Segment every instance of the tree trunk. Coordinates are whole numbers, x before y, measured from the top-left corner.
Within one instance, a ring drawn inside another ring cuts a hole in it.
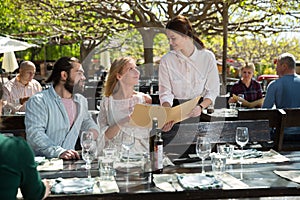
[[[225,94],[227,93],[226,88],[227,80],[226,82],[227,76],[227,48],[228,42],[227,44],[228,34],[228,4],[226,1],[223,5],[223,50],[222,67],[222,76],[221,85],[222,83],[221,90],[221,94]]]
[[[152,28],[140,28],[138,30],[142,36],[144,48],[144,61],[145,59],[144,66],[144,73],[143,77],[144,79],[148,79],[152,76],[154,75],[153,58],[153,43],[155,35],[160,32],[158,29]]]

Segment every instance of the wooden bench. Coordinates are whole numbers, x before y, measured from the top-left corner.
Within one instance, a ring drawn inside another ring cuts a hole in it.
[[[195,153],[195,147],[196,137],[199,135],[204,135],[209,138],[212,144],[213,151],[217,150],[215,144],[222,144],[227,143],[236,144],[235,140],[235,136],[236,128],[242,126],[248,127],[250,139],[249,140],[249,144],[254,143],[258,143],[267,142],[271,140],[270,135],[269,124],[269,120],[238,120],[236,121],[226,121],[204,122],[184,124],[175,125],[173,131],[163,134],[164,139],[167,139],[164,144],[164,151],[168,153],[172,153],[181,154],[182,156],[186,156],[186,154]],[[263,147],[259,146],[258,149],[260,149]]]

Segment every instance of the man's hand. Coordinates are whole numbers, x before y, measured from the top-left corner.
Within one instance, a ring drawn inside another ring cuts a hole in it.
[[[29,101],[27,100],[31,97],[22,97],[24,98],[20,98],[19,101],[22,106],[26,101]]]
[[[68,150],[64,152],[58,157],[65,160],[69,160],[80,159],[80,156],[77,151],[73,150]]]

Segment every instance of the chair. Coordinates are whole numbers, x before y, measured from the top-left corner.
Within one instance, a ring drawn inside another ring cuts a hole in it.
[[[291,127],[300,127],[300,108],[287,108],[289,109],[284,109],[285,115],[283,115],[283,121],[282,126],[283,126],[280,132],[276,132],[278,140],[277,142],[278,150],[281,151],[289,151],[300,150],[300,144],[299,140],[293,141],[295,140],[285,140],[284,137],[284,128]],[[299,138],[300,136],[300,131],[298,136]]]
[[[164,148],[165,152],[170,153],[182,154],[183,158],[187,154],[195,153],[195,147],[196,137],[199,135],[205,135],[210,141],[213,146],[213,150],[215,150],[215,144],[223,144],[228,143],[235,144],[235,136],[236,128],[242,126],[248,127],[249,131],[249,143],[256,143],[267,142],[271,140],[270,136],[269,125],[269,120],[239,120],[235,121],[226,121],[204,122],[174,125],[176,128],[173,129],[175,133],[165,133],[173,135],[171,140],[166,144],[164,144]],[[163,135],[163,137],[168,137],[168,135]]]
[[[279,137],[283,130],[284,124],[283,126],[284,121],[283,119],[285,115],[285,111],[282,109],[266,109],[256,108],[258,109],[252,108],[254,109],[242,109],[238,110],[238,119],[241,120],[263,120],[267,119],[269,122],[269,127],[271,132],[272,129],[275,130],[275,137],[273,138],[274,142],[273,144],[269,143],[267,143],[263,144],[265,148],[272,148],[278,151],[280,150],[280,147],[278,146],[281,142]]]
[[[26,138],[25,128],[24,119],[25,115],[14,115],[12,116],[1,116],[0,121],[0,133],[6,134],[10,134],[11,133],[15,136],[19,136],[24,138],[25,140]]]

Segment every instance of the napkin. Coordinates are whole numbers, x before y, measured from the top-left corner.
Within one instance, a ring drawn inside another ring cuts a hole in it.
[[[93,178],[69,178],[67,179],[59,178],[52,181],[54,182],[51,189],[51,192],[57,194],[76,194],[91,193],[93,192],[94,180]]]
[[[178,181],[183,188],[188,189],[207,189],[222,188],[223,184],[220,180],[218,180],[212,175],[206,174],[202,174],[196,173],[194,174],[181,174],[177,176],[178,180]]]
[[[282,171],[274,170],[274,173],[282,177],[292,181],[300,184],[300,170],[294,170]]]
[[[177,177],[177,174],[153,174],[153,181],[156,186],[157,187],[162,190],[165,191],[173,192],[176,191],[183,191],[183,188],[179,185]]]
[[[95,182],[94,186],[93,191],[94,194],[99,193],[117,193],[119,192],[119,188],[116,182],[115,177],[112,177],[108,180],[103,180],[99,177],[95,177]]]
[[[251,155],[251,151],[248,152],[248,155],[245,156],[245,159],[243,159],[243,164],[263,163],[271,163],[286,162],[290,160],[286,157],[275,151],[271,149],[272,150],[266,151],[256,151],[258,152],[252,151],[253,155]],[[226,160],[226,164],[240,164],[241,160],[238,156],[238,158],[235,158],[233,155],[233,159],[228,159]]]
[[[255,149],[248,149],[246,150],[234,150],[233,153],[233,157],[234,159],[241,158],[243,156],[244,159],[253,158],[257,158],[262,156],[262,152]]]
[[[37,169],[39,171],[53,171],[62,170],[63,168],[63,160],[61,159],[56,158],[50,159],[43,159],[43,157],[38,157],[36,158],[35,159],[36,163],[38,164]]]

